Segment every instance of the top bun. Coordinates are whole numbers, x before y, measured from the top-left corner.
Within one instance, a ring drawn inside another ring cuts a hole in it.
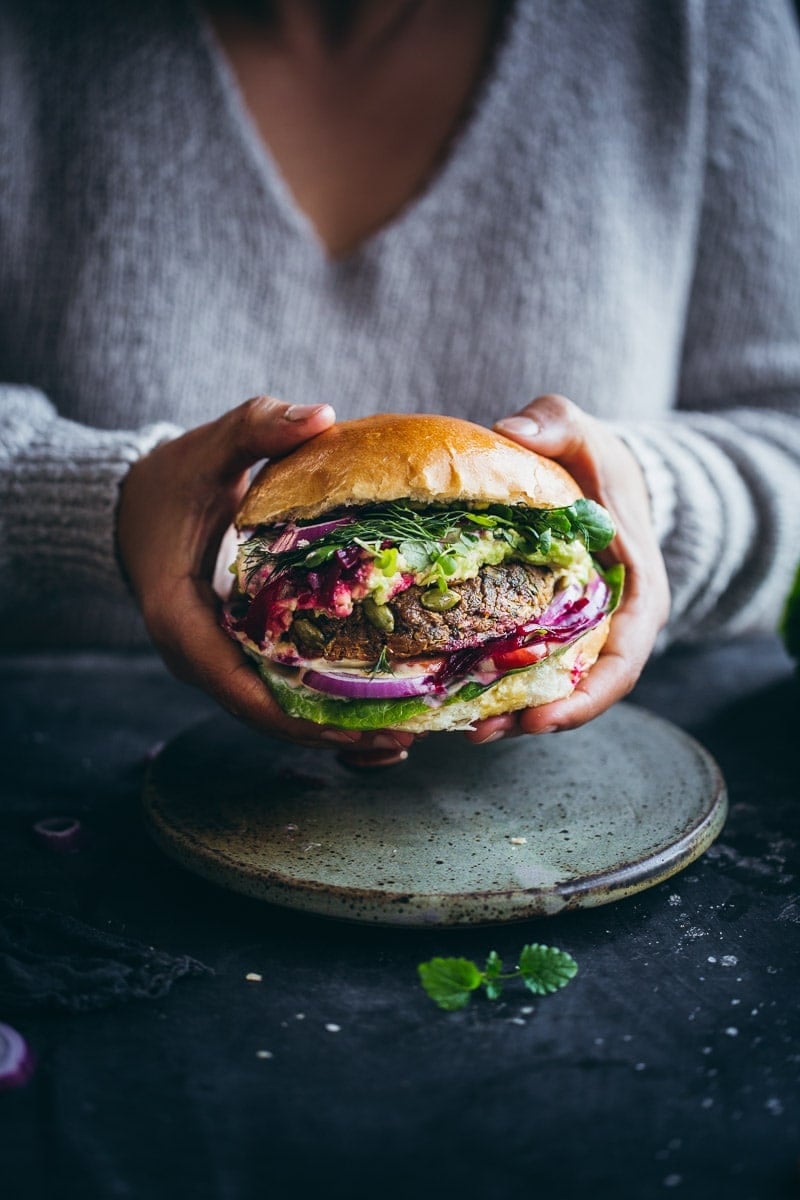
[[[567,506],[583,495],[575,482],[561,466],[481,426],[456,418],[427,414],[381,414],[339,423],[303,444],[284,458],[268,462],[256,476],[235,519],[239,528],[314,518],[335,508],[401,500],[429,503],[471,502],[517,504],[540,508]]]

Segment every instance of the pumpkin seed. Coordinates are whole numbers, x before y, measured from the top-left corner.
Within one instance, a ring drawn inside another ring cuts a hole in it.
[[[452,589],[442,591],[437,588],[433,588],[423,593],[420,598],[421,605],[432,612],[447,612],[461,603],[461,595]]]
[[[323,651],[325,647],[325,639],[319,628],[309,618],[295,618],[292,629],[304,649],[309,648],[314,651]]]
[[[395,626],[394,615],[387,605],[378,605],[372,596],[366,596],[362,603],[364,614],[371,625],[378,630],[385,633],[393,633]]]

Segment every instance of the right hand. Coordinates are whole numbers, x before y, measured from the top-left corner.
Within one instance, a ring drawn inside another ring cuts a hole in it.
[[[343,731],[292,718],[284,713],[241,650],[219,626],[219,602],[211,582],[220,544],[249,486],[249,469],[261,459],[282,456],[333,424],[335,415],[330,405],[294,406],[266,397],[256,397],[221,417],[158,447],[131,466],[121,488],[117,522],[117,539],[120,558],[151,638],[171,671],[180,679],[207,691],[227,710],[256,729],[313,747],[344,748],[354,765],[381,765],[401,758],[414,736],[408,733]]]

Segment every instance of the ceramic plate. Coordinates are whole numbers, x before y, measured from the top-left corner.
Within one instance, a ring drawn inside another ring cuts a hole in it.
[[[668,878],[698,857],[718,835],[726,814],[725,784],[713,759],[696,741],[671,724],[633,706],[622,703],[580,730],[474,746],[456,734],[433,734],[416,745],[403,765],[360,773],[340,764],[333,755],[263,738],[223,715],[187,730],[165,748],[150,769],[144,797],[147,825],[159,845],[183,866],[220,885],[282,906],[361,922],[416,926],[485,924],[526,918],[614,901]]]

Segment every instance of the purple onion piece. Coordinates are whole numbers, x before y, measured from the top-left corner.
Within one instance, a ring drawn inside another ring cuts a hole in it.
[[[585,590],[575,583],[556,593],[548,607],[538,620],[541,625],[548,625],[556,621],[577,601],[583,596]]]
[[[9,1090],[24,1085],[30,1079],[35,1067],[35,1060],[25,1040],[19,1032],[10,1026],[0,1023],[0,1091]]]
[[[239,627],[255,645],[261,645],[264,641],[268,620],[275,603],[289,594],[291,590],[290,576],[287,568],[280,568],[271,575],[266,583],[251,601],[246,612],[239,622]]]
[[[303,676],[303,683],[317,691],[350,699],[394,699],[426,695],[439,689],[437,682],[430,674],[400,677],[352,676],[341,673],[326,672],[310,669]]]
[[[82,838],[82,828],[81,823],[77,818],[69,817],[50,817],[37,821],[33,826],[33,831],[36,837],[51,850],[60,853],[74,852],[79,848]]]
[[[344,517],[338,519],[299,526],[293,523],[288,524],[279,534],[269,548],[270,554],[279,554],[294,550],[302,540],[310,543],[323,537],[333,530],[345,525],[353,524],[355,517]]]
[[[495,655],[542,642],[564,644],[574,640],[599,623],[604,616],[610,589],[599,574],[591,580],[583,590],[573,585],[558,594],[552,603],[539,617],[526,622],[508,634],[450,654],[436,675],[437,683],[443,684],[470,672],[481,662]]]

